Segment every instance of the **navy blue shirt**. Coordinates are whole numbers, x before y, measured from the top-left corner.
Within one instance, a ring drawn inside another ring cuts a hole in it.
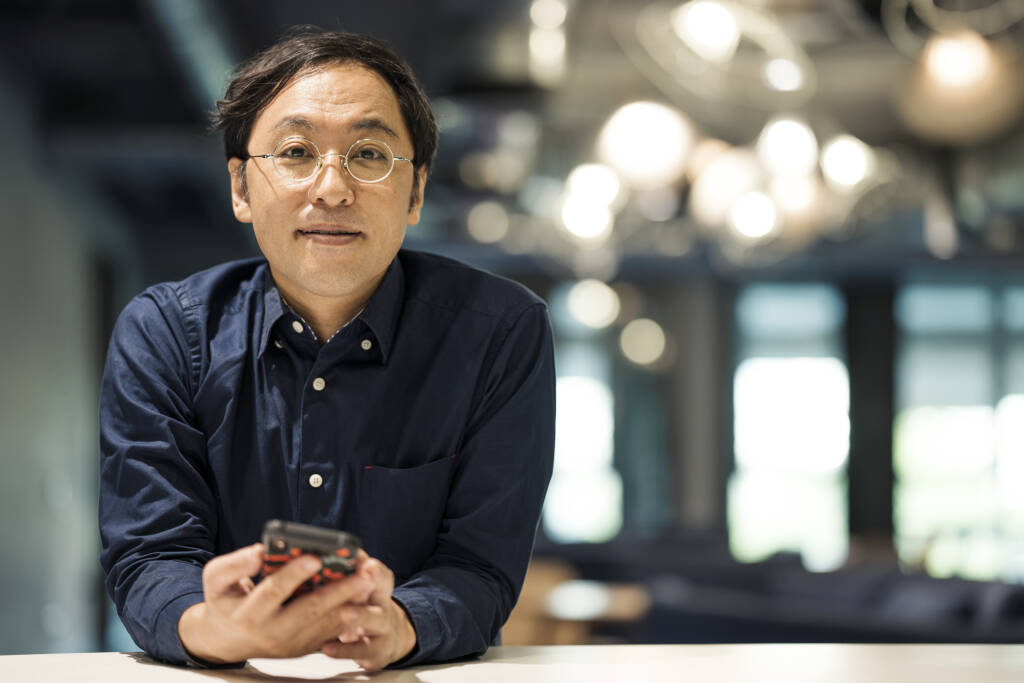
[[[263,259],[226,263],[178,282],[155,285],[136,297],[119,316],[109,347],[100,405],[101,468],[100,525],[106,586],[130,635],[153,657],[180,664],[189,660],[176,631],[182,611],[202,600],[201,568],[210,558],[258,541],[266,519],[277,518],[346,530],[360,536],[367,551],[395,572],[395,598],[407,610],[419,640],[407,665],[484,653],[511,611],[523,580],[552,466],[554,434],[554,376],[552,339],[544,302],[520,285],[438,256],[402,249],[362,312],[323,346],[282,300]]]

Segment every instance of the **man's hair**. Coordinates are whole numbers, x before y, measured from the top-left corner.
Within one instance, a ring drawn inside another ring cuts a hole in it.
[[[377,73],[390,85],[396,97],[405,124],[411,135],[414,153],[413,164],[416,169],[425,168],[429,171],[436,155],[438,130],[428,99],[408,64],[383,42],[369,37],[345,32],[323,31],[311,26],[304,26],[291,30],[283,39],[244,62],[236,69],[228,86],[224,99],[217,101],[211,116],[214,129],[223,131],[226,158],[250,158],[247,147],[256,119],[270,103],[296,76],[325,65],[355,62]],[[417,174],[414,186],[419,186]]]

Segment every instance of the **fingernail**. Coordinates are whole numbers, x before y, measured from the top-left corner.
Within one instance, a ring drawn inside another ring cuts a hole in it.
[[[300,558],[301,566],[305,571],[314,571],[319,569],[321,563],[318,557],[310,555],[305,555]]]

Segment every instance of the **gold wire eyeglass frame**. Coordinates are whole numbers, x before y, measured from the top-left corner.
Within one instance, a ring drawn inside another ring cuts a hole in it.
[[[412,159],[395,155],[388,144],[383,141],[371,138],[364,138],[354,141],[345,153],[335,152],[321,153],[318,146],[312,140],[299,136],[291,136],[278,143],[273,153],[268,154],[248,155],[252,159],[271,159],[277,174],[284,179],[294,183],[300,183],[305,182],[317,176],[323,168],[325,157],[336,156],[342,160],[342,165],[352,178],[361,183],[368,184],[375,184],[386,180],[393,172],[396,160],[412,163]],[[391,161],[387,170],[382,177],[372,180],[361,178],[352,171],[349,165],[349,158],[354,148],[367,143],[374,143],[380,145],[387,151]],[[289,172],[281,169],[277,162],[284,147],[292,143],[307,143],[316,154],[316,164],[314,168],[308,175],[299,178],[295,177]]]

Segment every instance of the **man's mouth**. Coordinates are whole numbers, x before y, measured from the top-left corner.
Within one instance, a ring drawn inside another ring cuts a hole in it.
[[[316,229],[304,230],[300,229],[298,232],[304,235],[319,235],[338,236],[357,235],[361,233],[357,231],[336,230],[326,229]]]

